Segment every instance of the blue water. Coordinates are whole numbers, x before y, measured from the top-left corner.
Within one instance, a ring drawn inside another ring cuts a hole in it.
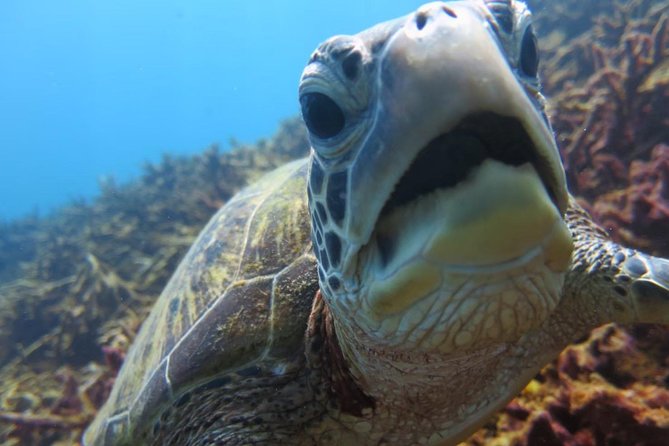
[[[123,182],[138,174],[144,161],[158,161],[162,153],[194,153],[215,142],[227,149],[230,138],[246,143],[273,134],[280,120],[298,113],[296,90],[300,73],[308,57],[319,42],[337,33],[354,33],[378,22],[409,12],[422,1],[343,0],[331,1],[299,0],[282,1],[204,0],[199,1],[91,0],[4,0],[0,17],[0,220],[14,218],[37,210],[41,215],[69,199],[95,196],[99,177],[110,175]]]

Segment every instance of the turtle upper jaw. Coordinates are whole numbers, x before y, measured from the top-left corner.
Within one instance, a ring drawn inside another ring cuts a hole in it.
[[[451,268],[468,268],[473,271],[481,267],[503,268],[534,249],[543,245],[556,226],[563,226],[556,189],[549,166],[540,157],[530,138],[517,120],[482,111],[464,118],[454,129],[435,138],[421,150],[395,186],[379,215],[369,244],[374,244],[377,269],[387,268],[389,264],[425,254]],[[567,267],[569,241],[567,236],[563,249],[555,250],[549,260],[556,271],[562,271]]]
[[[485,112],[475,114],[464,119],[452,130],[435,138],[421,150],[395,186],[378,217],[370,243],[375,245],[377,255],[375,261],[379,269],[384,269],[391,263],[425,255],[451,268],[477,269],[491,267],[502,268],[536,248],[544,245],[556,226],[566,228],[561,215],[557,189],[550,168],[539,155],[530,138],[517,120]],[[559,244],[564,248],[550,250],[547,261],[555,271],[564,271],[568,264],[571,242],[567,234]]]
[[[415,158],[394,187],[392,193],[385,203],[379,216],[379,220],[394,210],[438,189],[446,189],[454,187],[470,176],[474,170],[487,160],[495,160],[511,166],[531,165],[539,176],[548,195],[558,211],[561,205],[558,199],[560,185],[555,182],[551,167],[544,159],[518,120],[488,112],[478,112],[462,119],[455,128],[436,137],[420,150]]]
[[[398,29],[387,41],[380,59],[376,81],[377,97],[366,139],[351,165],[350,188],[352,198],[349,203],[345,232],[350,243],[361,247],[370,241],[378,219],[393,196],[403,177],[430,147],[441,138],[458,132],[459,139],[470,138],[472,129],[480,131],[489,125],[513,123],[515,128],[502,128],[491,137],[496,138],[510,131],[512,138],[523,137],[497,147],[483,141],[489,153],[484,152],[482,158],[492,158],[513,165],[529,162],[535,167],[560,214],[566,210],[568,196],[564,173],[551,129],[539,109],[515,74],[489,26],[482,8],[475,2],[447,3],[456,17],[440,11],[444,4],[429,4],[406,19],[404,26]],[[456,184],[468,174],[449,158],[441,166],[445,177]],[[476,140],[481,140],[480,132],[465,142],[463,154],[472,160],[482,154]],[[420,16],[428,18],[420,30],[416,22]]]

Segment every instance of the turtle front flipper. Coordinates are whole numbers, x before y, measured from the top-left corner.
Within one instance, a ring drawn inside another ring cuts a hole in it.
[[[614,257],[614,261],[620,261],[620,273],[616,276],[617,281],[627,283],[627,285],[619,288],[613,287],[616,292],[629,295],[630,303],[634,306],[633,322],[640,322],[669,324],[669,260],[652,256],[633,250],[620,248]]]
[[[669,324],[669,260],[648,255],[639,251],[623,247],[613,242],[607,241],[580,248],[593,251],[593,261],[577,264],[567,276],[562,304],[579,311],[568,311],[569,317],[576,319],[569,324],[576,326],[573,332],[576,338],[583,333],[578,329],[587,330],[608,322],[629,323],[650,323]],[[595,259],[595,251],[599,253],[602,259]]]
[[[669,260],[652,256],[636,250],[624,247],[610,240],[604,231],[593,223],[585,211],[572,199],[568,211],[567,218],[575,243],[571,269],[567,276],[560,309],[557,316],[561,313],[566,316],[562,322],[571,325],[576,336],[582,335],[581,330],[587,330],[608,322],[629,323],[652,323],[669,324]],[[572,318],[569,323],[566,318]]]

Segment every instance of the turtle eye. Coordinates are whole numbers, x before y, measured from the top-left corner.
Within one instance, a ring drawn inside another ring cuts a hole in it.
[[[538,72],[539,57],[538,53],[536,37],[531,25],[526,28],[526,29],[522,39],[519,64],[521,71],[527,76],[532,77],[536,77]]]
[[[320,93],[305,93],[300,98],[300,102],[304,121],[309,131],[318,137],[324,139],[331,138],[337,135],[343,130],[345,123],[345,118],[342,110],[331,98],[324,94]]]

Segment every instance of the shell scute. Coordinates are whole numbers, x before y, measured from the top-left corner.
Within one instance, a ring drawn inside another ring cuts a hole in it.
[[[87,431],[84,444],[126,444],[139,436],[151,435],[154,424],[162,429],[159,417],[192,389],[223,378],[234,370],[252,366],[257,359],[268,355],[270,344],[275,345],[277,354],[294,350],[301,341],[306,324],[303,312],[308,311],[317,283],[315,276],[315,260],[307,254],[310,250],[308,210],[306,200],[307,160],[298,160],[270,173],[232,198],[209,222],[184,258],[151,311],[130,350],[109,399]]]
[[[267,343],[269,334],[269,322],[271,307],[272,277],[267,277],[233,287],[214,305],[206,313],[181,340],[171,354],[168,376],[174,388],[179,388],[184,385],[220,373],[232,364],[244,363],[253,360]]]
[[[293,259],[301,255],[305,250],[310,231],[308,208],[306,204],[306,186],[302,177],[300,181],[289,180],[285,182],[282,188],[282,194],[277,194],[266,198],[272,200],[271,205],[262,205],[257,208],[250,223],[243,252],[238,275],[238,279],[247,279],[259,276],[275,274],[286,267],[286,258]],[[301,203],[298,207],[296,199],[299,195]]]
[[[150,423],[152,413],[151,409],[168,403],[172,397],[171,388],[169,384],[165,379],[167,367],[167,361],[163,361],[146,382],[141,391],[132,405],[129,414],[129,419],[133,425],[144,424]]]
[[[273,290],[272,323],[272,329],[267,356],[280,358],[289,356],[294,353],[295,346],[300,346],[304,336],[308,315],[310,314],[312,302],[301,297],[306,296],[314,296],[318,290],[318,282],[316,260],[310,252],[304,255],[295,262],[292,267],[277,275],[274,280]]]

